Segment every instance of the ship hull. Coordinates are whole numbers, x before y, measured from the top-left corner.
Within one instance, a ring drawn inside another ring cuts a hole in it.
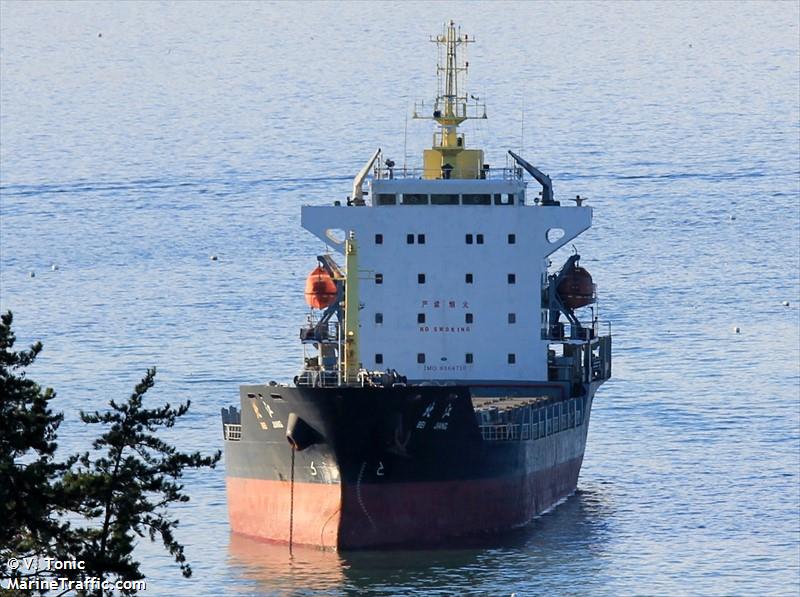
[[[475,413],[469,387],[343,388],[332,389],[242,386],[241,438],[225,442],[229,516],[232,531],[267,541],[286,542],[340,550],[396,546],[427,547],[459,544],[464,538],[506,531],[524,525],[575,491],[582,462],[594,387],[590,385],[583,396],[565,399],[559,386],[548,388],[549,395],[530,408],[545,412],[549,405],[580,401],[579,416],[565,414],[566,422],[559,431],[549,422],[526,427],[527,434],[487,439]],[[300,451],[293,450],[286,438],[290,412],[299,417],[315,432],[315,441]]]

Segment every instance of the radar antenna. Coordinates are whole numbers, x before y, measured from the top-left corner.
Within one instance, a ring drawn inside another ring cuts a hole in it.
[[[439,130],[434,133],[432,149],[425,150],[423,178],[481,178],[483,174],[483,152],[479,150],[466,150],[464,134],[458,132],[458,126],[467,119],[487,119],[485,104],[479,103],[478,98],[466,92],[466,79],[469,63],[465,58],[467,45],[476,41],[460,31],[452,19],[441,34],[431,37],[430,41],[437,44],[439,59],[437,66],[437,95],[431,112],[427,111],[424,102],[415,103],[412,118],[434,120],[439,126]],[[468,103],[471,96],[475,103]]]

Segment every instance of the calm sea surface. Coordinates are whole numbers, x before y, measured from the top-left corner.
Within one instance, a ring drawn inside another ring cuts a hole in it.
[[[800,11],[798,3],[452,4],[3,3],[0,7],[0,308],[13,310],[20,344],[42,339],[46,349],[29,375],[59,392],[56,406],[67,414],[59,439],[66,451],[86,447],[86,432],[76,413],[127,395],[149,365],[160,368],[152,400],[194,402],[173,439],[186,449],[221,448],[220,406],[238,402],[238,383],[291,378],[299,367],[298,327],[304,319],[303,281],[323,246],[299,227],[300,204],[325,204],[348,195],[351,178],[376,147],[403,163],[404,112],[434,94],[434,47],[426,40],[450,17],[480,41],[470,48],[470,91],[488,102],[490,119],[467,131],[469,143],[486,147],[492,165],[505,165],[505,149],[517,149],[553,177],[557,198],[584,194],[595,209],[595,226],[575,243],[599,286],[603,317],[614,322],[614,379],[597,394],[578,494],[523,532],[482,549],[341,555],[267,546],[229,535],[222,467],[187,477],[191,503],[177,511],[194,576],[186,581],[157,544],[139,546],[152,595],[370,594],[798,594],[800,579]],[[408,121],[408,165],[417,165],[431,134],[429,123]]]

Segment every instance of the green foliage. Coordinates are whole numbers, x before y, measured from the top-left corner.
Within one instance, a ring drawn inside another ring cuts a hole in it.
[[[149,370],[126,402],[119,403],[112,400],[108,411],[81,412],[82,422],[105,430],[92,444],[92,449],[60,463],[54,462],[56,431],[64,415],[52,413],[48,404],[56,395],[26,379],[24,370],[42,349],[38,343],[28,351],[12,352],[14,337],[11,331],[12,315],[2,315],[0,333],[0,493],[2,512],[9,524],[0,525],[0,559],[33,555],[86,562],[83,570],[59,571],[57,575],[77,580],[96,578],[103,580],[138,580],[144,578],[134,557],[137,537],[148,537],[152,541],[160,540],[179,565],[184,576],[191,576],[191,568],[174,533],[179,521],[168,512],[171,504],[188,502],[181,479],[186,469],[215,466],[221,456],[219,450],[211,456],[181,452],[157,436],[160,429],[172,427],[189,409],[190,401],[174,407],[168,404],[150,410],[144,406],[145,393],[154,386],[155,368]],[[0,580],[11,578],[8,571],[0,569]],[[47,576],[43,571],[28,571],[28,576]],[[82,593],[102,595],[103,590],[96,588]],[[134,594],[135,590],[122,590],[122,594]]]
[[[112,575],[124,579],[141,579],[139,564],[132,559],[135,535],[161,541],[180,566],[184,576],[191,576],[191,567],[186,561],[183,546],[176,541],[173,532],[179,521],[168,514],[167,508],[171,503],[189,501],[179,480],[187,468],[214,467],[222,453],[204,458],[199,452],[182,453],[156,436],[157,429],[173,427],[177,418],[188,412],[190,401],[172,408],[169,404],[153,409],[143,408],[143,396],[154,385],[155,369],[150,369],[127,401],[121,404],[111,400],[111,411],[80,414],[84,423],[104,425],[111,428],[92,443],[97,455],[83,454],[76,469],[65,476],[65,486],[69,492],[83,497],[79,512],[90,519],[103,521],[101,526],[79,529],[85,541],[77,558],[87,562],[87,575],[103,578]]]
[[[63,418],[62,414],[54,414],[49,405],[56,395],[51,389],[44,389],[26,377],[25,369],[32,365],[42,349],[41,343],[36,343],[27,350],[13,351],[16,339],[12,329],[13,315],[9,312],[0,316],[0,517],[0,561],[5,562],[12,555],[16,557],[47,556],[50,552],[49,547],[66,531],[68,525],[59,521],[57,514],[65,505],[58,481],[63,472],[73,463],[73,458],[62,464],[55,461],[57,430]],[[23,570],[10,571],[3,566],[0,570],[0,580],[26,576]]]

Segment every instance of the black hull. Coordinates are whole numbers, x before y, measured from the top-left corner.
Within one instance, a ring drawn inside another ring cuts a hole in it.
[[[388,388],[314,388],[255,385],[241,387],[240,438],[225,441],[229,512],[233,530],[267,540],[303,543],[338,549],[382,546],[443,544],[464,535],[502,530],[523,525],[575,490],[585,448],[592,398],[598,384],[589,384],[583,396],[562,399],[563,387],[555,384],[547,388],[537,387],[530,395],[548,396],[511,413],[506,424],[493,415],[492,423],[482,427],[467,386],[403,386]],[[293,450],[286,437],[291,414],[313,429],[300,444],[301,450]],[[563,404],[564,414],[556,420],[531,424],[531,414],[549,412],[549,406]]]

